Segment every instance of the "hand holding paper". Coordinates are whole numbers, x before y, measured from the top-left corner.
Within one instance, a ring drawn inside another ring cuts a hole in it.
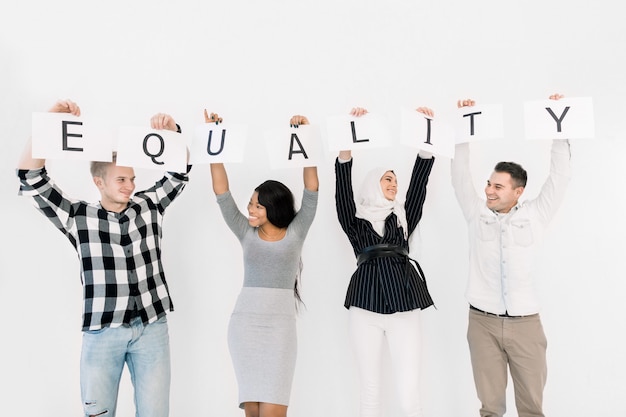
[[[216,125],[223,122],[223,118],[219,117],[217,113],[211,113],[210,116],[205,108],[204,113],[205,123],[215,123]]]
[[[49,112],[56,113],[69,113],[75,116],[80,116],[80,109],[77,104],[70,100],[58,100],[49,110]]]
[[[152,117],[150,121],[152,130],[153,129],[161,130],[165,129],[173,131],[177,131],[177,125],[174,120],[170,115],[163,113],[157,113]]]
[[[427,107],[419,107],[415,110],[432,118],[434,118],[434,111],[431,109]]]
[[[308,119],[304,116],[298,115],[294,115],[290,120],[290,127],[293,127],[298,128],[298,126],[303,125],[308,125],[309,123]]]
[[[45,166],[46,158],[37,158],[33,157],[33,142],[31,138],[26,144],[18,163],[18,169],[37,169]],[[80,108],[77,104],[70,100],[59,100],[47,111],[51,113],[68,113],[76,117],[80,116]]]

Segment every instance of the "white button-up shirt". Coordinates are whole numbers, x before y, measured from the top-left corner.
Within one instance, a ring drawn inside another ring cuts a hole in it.
[[[471,177],[469,163],[469,143],[457,145],[451,173],[453,186],[458,200],[468,225],[468,232],[470,251],[469,276],[466,291],[466,298],[471,305],[484,311],[498,314],[527,315],[539,312],[540,307],[534,281],[533,266],[537,247],[543,236],[543,232],[563,199],[570,176],[570,149],[568,140],[553,140],[550,173],[539,194],[535,199],[518,204],[505,214],[499,214],[487,208],[485,200],[477,194]]]

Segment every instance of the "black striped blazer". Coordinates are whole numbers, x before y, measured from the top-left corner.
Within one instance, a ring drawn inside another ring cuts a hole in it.
[[[347,309],[352,306],[383,314],[426,308],[434,304],[427,289],[426,282],[421,279],[414,265],[410,263],[408,269],[406,259],[391,257],[379,257],[367,261],[358,266],[351,278],[348,288],[344,305]],[[355,216],[356,211],[352,183],[352,160],[341,164],[337,159],[335,166],[336,180],[336,192],[335,196],[338,219],[352,246],[356,257],[367,247],[377,244],[394,244],[409,249],[402,228],[397,227],[397,220],[395,214],[390,214],[385,221],[385,231],[382,237],[374,230],[370,222]],[[413,169],[405,203],[408,231],[409,236],[415,229],[422,216],[422,208],[425,200],[428,178],[435,159],[423,159],[418,156]]]

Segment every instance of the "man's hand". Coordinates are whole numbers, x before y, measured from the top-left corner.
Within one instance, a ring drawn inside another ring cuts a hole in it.
[[[177,131],[177,125],[174,120],[170,115],[163,113],[157,113],[150,120],[152,129],[156,129],[160,130],[165,129],[173,131]]]
[[[466,107],[470,107],[475,105],[475,100],[471,99],[466,99],[462,100],[458,100],[457,103],[457,107],[459,108]]]
[[[47,111],[54,113],[69,113],[75,116],[80,116],[80,109],[77,104],[70,100],[59,100]]]

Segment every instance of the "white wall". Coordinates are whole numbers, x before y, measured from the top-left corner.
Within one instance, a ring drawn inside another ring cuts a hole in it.
[[[79,370],[81,293],[76,256],[70,244],[24,199],[18,198],[14,166],[30,131],[31,112],[46,110],[57,98],[71,98],[80,104],[84,114],[108,118],[112,124],[144,124],[155,111],[170,112],[185,129],[201,122],[204,107],[234,121],[248,123],[253,136],[244,164],[228,165],[234,197],[243,205],[256,185],[269,176],[286,182],[299,197],[302,188],[299,171],[270,171],[259,140],[265,128],[285,125],[292,114],[301,113],[318,123],[357,104],[384,115],[394,124],[400,107],[428,105],[441,115],[453,109],[456,98],[471,97],[482,103],[504,103],[507,141],[484,143],[473,147],[473,171],[479,188],[497,160],[510,159],[523,163],[531,175],[526,198],[535,196],[548,170],[548,143],[522,141],[522,103],[560,91],[568,96],[592,96],[595,104],[596,140],[572,142],[574,176],[565,202],[552,225],[538,269],[544,303],[543,319],[549,342],[549,376],[544,407],[549,416],[624,415],[626,356],[623,349],[624,239],[622,152],[626,151],[623,123],[626,63],[623,54],[626,32],[614,1],[400,1],[162,1],[37,1],[8,3],[0,15],[0,127],[3,134],[0,171],[4,241],[0,255],[0,291],[3,328],[0,346],[0,402],[2,415],[80,415]],[[226,326],[242,277],[240,246],[224,225],[210,189],[208,166],[195,166],[187,190],[169,210],[164,223],[164,262],[176,311],[170,317],[173,371],[171,415],[236,415],[236,385],[226,345]],[[333,154],[320,169],[321,188],[318,213],[305,246],[303,294],[308,308],[299,319],[299,353],[290,409],[291,416],[357,415],[357,376],[346,334],[346,311],[341,305],[355,260],[334,214]],[[432,173],[421,231],[420,257],[438,308],[424,313],[423,391],[425,416],[478,415],[465,335],[467,308],[463,295],[467,265],[466,227],[451,190],[448,159],[438,158]],[[97,199],[85,163],[49,161],[49,170],[64,190],[81,199]],[[355,178],[380,159],[390,162],[406,180],[413,158],[404,148],[355,154]],[[127,374],[121,389],[118,416],[130,416],[134,412]],[[157,178],[154,172],[138,171],[141,187]],[[396,416],[391,388],[387,391],[388,416]],[[517,416],[511,400],[508,415]]]

